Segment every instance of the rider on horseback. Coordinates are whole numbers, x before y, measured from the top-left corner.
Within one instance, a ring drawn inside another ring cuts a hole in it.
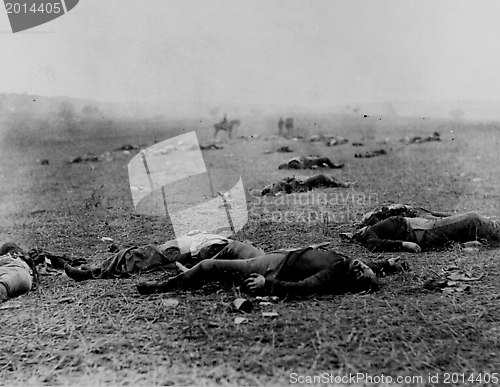
[[[234,119],[230,121],[228,121],[227,116],[228,115],[224,114],[224,117],[220,123],[218,123],[214,124],[215,133],[214,134],[214,144],[217,136],[217,134],[220,130],[225,131],[228,133],[228,137],[231,138],[232,136],[232,132],[233,128],[238,126],[240,125],[240,121],[238,119]]]

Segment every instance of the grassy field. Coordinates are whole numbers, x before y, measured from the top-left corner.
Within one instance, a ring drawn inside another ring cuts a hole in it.
[[[285,385],[293,382],[289,374],[305,375],[363,373],[373,376],[422,375],[422,385],[428,381],[428,373],[461,372],[500,372],[500,261],[497,250],[466,251],[458,246],[448,250],[418,254],[399,253],[410,265],[411,271],[383,279],[383,288],[376,294],[315,297],[279,300],[272,307],[256,305],[244,324],[233,323],[237,316],[227,306],[239,293],[239,288],[212,284],[194,292],[180,292],[142,297],[135,290],[138,278],[77,283],[63,275],[42,276],[38,289],[8,303],[21,302],[21,308],[0,310],[0,384],[12,385],[159,385],[186,384],[209,385]],[[449,122],[426,119],[387,120],[378,118],[326,117],[303,117],[296,119],[299,134],[319,133],[340,135],[366,144],[362,147],[344,146],[327,147],[321,143],[280,139],[230,140],[221,151],[204,151],[206,164],[223,188],[242,175],[248,194],[250,221],[235,239],[251,241],[266,250],[329,241],[337,252],[370,260],[381,258],[361,247],[341,240],[337,233],[350,230],[363,213],[384,202],[410,203],[435,210],[454,212],[474,211],[500,219],[498,150],[500,125]],[[118,245],[160,243],[174,236],[165,218],[134,214],[127,173],[127,163],[135,153],[126,154],[112,150],[126,143],[150,145],[179,133],[197,129],[201,142],[208,142],[212,134],[209,124],[189,121],[173,123],[101,123],[102,127],[55,136],[4,134],[0,158],[1,196],[0,241],[15,241],[27,249],[36,247],[97,263],[109,254],[100,237],[112,237]],[[327,189],[329,204],[317,203],[313,192],[301,201],[260,199],[254,191],[291,173],[276,168],[279,163],[301,153],[327,155],[335,162],[345,162],[345,168],[331,172],[342,180],[358,182],[349,189]],[[424,282],[437,276],[452,265],[462,272],[485,275],[466,292],[445,294],[424,290]],[[244,121],[234,135],[276,132],[274,121]],[[398,140],[406,135],[427,135],[436,130],[442,134],[443,142],[405,145]],[[69,164],[65,161],[88,152],[100,155],[109,150],[108,162]],[[389,154],[371,159],[354,158],[355,152],[384,148]],[[297,222],[282,220],[283,213],[306,214]],[[288,144],[295,153],[263,153]],[[276,318],[261,317],[261,311],[274,310],[280,315]],[[144,278],[158,278],[174,272],[162,272],[140,276]],[[173,308],[166,300],[173,296],[180,304]],[[36,159],[49,159],[50,165],[39,165]],[[317,222],[316,213],[330,214]]]

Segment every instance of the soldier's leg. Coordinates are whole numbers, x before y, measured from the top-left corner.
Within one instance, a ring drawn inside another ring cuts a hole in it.
[[[342,163],[336,164],[331,161],[328,157],[319,157],[314,160],[314,165],[316,165],[320,167],[327,166],[331,168],[341,168],[345,165]]]
[[[437,247],[442,246],[451,241],[462,243],[476,240],[485,241],[491,245],[496,246],[500,245],[500,226],[496,223],[485,217],[474,213],[469,213],[465,214],[460,214],[434,220],[433,226],[431,230],[427,230],[424,236],[423,245],[430,247]]]
[[[265,255],[264,251],[252,245],[244,243],[237,241],[231,241],[221,250],[217,254],[213,256],[213,259],[228,260],[243,260],[260,256]]]
[[[0,302],[1,302],[5,301],[8,297],[8,295],[7,288],[2,284],[0,284]]]
[[[326,176],[323,174],[319,174],[310,177],[305,180],[304,185],[306,185],[307,189],[310,190],[314,188],[321,187],[341,187],[345,188],[350,185],[339,180],[332,176]]]
[[[140,294],[150,294],[156,292],[167,292],[175,289],[188,288],[195,288],[201,286],[203,282],[220,281],[230,282],[231,281],[241,281],[250,274],[255,273],[264,275],[270,270],[275,269],[286,256],[286,253],[275,253],[244,260],[232,260],[210,259],[202,261],[187,271],[163,282],[145,282],[138,284],[137,288]]]

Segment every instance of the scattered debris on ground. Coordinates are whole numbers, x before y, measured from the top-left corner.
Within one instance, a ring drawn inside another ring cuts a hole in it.
[[[250,300],[243,298],[236,298],[231,304],[231,310],[241,312],[247,313],[251,313],[253,309],[253,304]]]
[[[486,275],[484,273],[474,276],[471,271],[460,270],[457,266],[451,266],[443,269],[438,278],[431,279],[425,282],[423,288],[432,291],[441,291],[446,294],[459,293],[470,291],[471,287],[470,282],[479,281]]]
[[[165,307],[170,308],[174,308],[178,306],[179,304],[179,300],[174,298],[164,298],[166,299],[162,299],[162,305]]]

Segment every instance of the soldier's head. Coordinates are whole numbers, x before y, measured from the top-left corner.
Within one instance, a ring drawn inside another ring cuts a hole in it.
[[[363,240],[363,237],[365,232],[369,227],[370,226],[365,226],[360,228],[354,232],[353,233],[352,237],[354,240],[361,241]]]
[[[181,255],[181,253],[178,247],[171,247],[164,249],[162,252],[165,257],[166,257],[167,261],[171,263],[177,261]]]
[[[348,261],[349,266],[348,270],[349,284],[353,291],[357,292],[366,291],[376,291],[380,286],[379,282],[375,274],[371,268],[359,259],[350,258]]]

